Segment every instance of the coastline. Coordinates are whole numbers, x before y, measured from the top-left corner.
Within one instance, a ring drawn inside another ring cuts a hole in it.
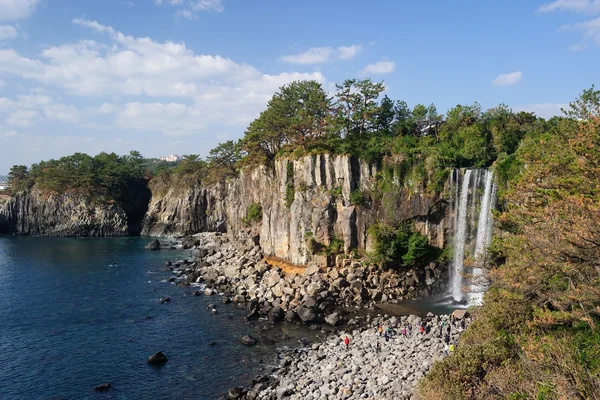
[[[311,267],[288,274],[284,268],[266,265],[256,242],[251,237],[241,242],[226,235],[204,233],[182,238],[182,247],[192,251],[193,259],[173,264],[169,262],[165,266],[175,274],[170,280],[174,285],[199,287],[193,294],[208,296],[219,295],[222,303],[231,303],[247,310],[246,320],[260,319],[266,322],[264,330],[283,325],[304,325],[326,336],[317,335],[314,343],[301,340],[301,348],[279,348],[270,372],[256,377],[248,387],[232,387],[226,395],[227,399],[254,399],[388,398],[413,399],[415,389],[435,361],[442,359],[448,352],[446,341],[455,346],[460,336],[471,320],[465,310],[457,313],[464,322],[452,323],[451,315],[417,315],[414,309],[398,307],[412,313],[404,316],[389,316],[389,308],[379,308],[373,299],[340,295],[340,287],[332,285],[331,275],[322,276],[322,271]],[[427,333],[419,333],[421,324],[430,326]],[[261,337],[250,337],[250,343],[265,340]],[[345,337],[349,337],[350,343],[348,350],[343,343]],[[345,278],[352,273],[344,270],[343,275],[334,279]],[[211,312],[218,313],[219,306],[213,305]],[[388,340],[382,334],[390,328]],[[446,337],[447,326],[451,326],[450,336]],[[384,331],[381,335],[377,332],[380,325]],[[376,342],[381,346],[378,352]]]

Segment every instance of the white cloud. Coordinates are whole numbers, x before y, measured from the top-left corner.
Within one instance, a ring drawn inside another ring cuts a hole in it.
[[[221,0],[196,0],[191,3],[191,9],[198,11],[211,11],[220,12],[224,10]]]
[[[532,104],[515,107],[515,111],[522,111],[535,113],[539,117],[547,119],[551,118],[554,116],[563,116],[562,109],[564,108],[568,108],[568,104],[552,103],[539,103],[537,104]]]
[[[559,30],[562,31],[573,30],[582,32],[584,36],[584,40],[589,40],[593,42],[597,45],[600,45],[600,17],[591,20],[579,23],[563,25]],[[578,46],[585,46],[585,44],[581,44]]]
[[[279,61],[292,64],[308,65],[325,63],[337,60],[348,60],[353,58],[362,51],[362,45],[352,45],[348,46],[340,46],[336,48],[330,47],[314,47],[300,53],[289,55],[285,55],[278,58]]]
[[[188,9],[181,9],[176,12],[175,15],[178,18],[183,17],[181,18],[192,19],[196,19],[197,17],[195,13]]]
[[[130,8],[135,6],[135,3],[132,1],[124,1],[123,4],[124,5]]]
[[[362,45],[352,45],[350,46],[342,46],[338,47],[337,52],[337,57],[341,60],[348,60],[353,58],[357,56],[362,50]]]
[[[18,135],[16,134],[18,133],[14,130],[12,130],[4,126],[0,125],[0,138],[6,138],[14,136]]]
[[[11,49],[0,50],[0,72],[17,76],[44,86],[33,93],[20,95],[13,99],[0,98],[0,112],[4,110],[6,125],[27,128],[49,122],[61,123],[87,128],[158,134],[175,136],[190,135],[203,136],[224,128],[240,133],[262,110],[269,99],[280,86],[295,80],[312,79],[325,83],[325,77],[319,72],[308,73],[286,72],[271,75],[262,73],[255,67],[215,55],[196,54],[183,43],[157,42],[147,37],[131,37],[95,21],[75,19],[73,23],[107,36],[111,43],[105,44],[90,40],[86,40],[49,47],[41,51],[39,57],[29,58]],[[84,96],[92,101],[97,97],[99,105],[82,108],[62,103],[44,92],[47,87],[53,88],[48,93],[65,91],[72,96]],[[119,102],[120,96],[125,96],[124,102]],[[217,143],[203,144],[209,146]]]
[[[183,7],[175,12],[175,17],[178,18],[197,19],[196,12],[222,12],[224,8],[221,0],[154,0],[155,5],[160,5],[165,4],[182,6]]]
[[[0,25],[0,40],[13,39],[19,36],[19,34],[16,28],[12,26],[8,25]]]
[[[556,11],[566,11],[570,12],[583,13],[594,14],[600,12],[600,0],[557,0],[552,2],[541,5],[537,10],[540,13],[544,13]]]
[[[510,73],[506,74],[502,74],[497,77],[492,81],[492,85],[497,86],[510,86],[514,85],[519,82],[522,78],[523,75],[521,71],[517,71]]]
[[[361,75],[379,75],[392,73],[395,69],[395,62],[391,61],[380,61],[378,62],[369,64],[362,69]]]
[[[32,14],[35,11],[36,7],[40,0],[0,0],[0,20],[13,20],[25,18]]]

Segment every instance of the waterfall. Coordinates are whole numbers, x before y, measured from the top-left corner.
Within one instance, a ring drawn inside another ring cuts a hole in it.
[[[462,301],[463,297],[462,291],[464,268],[464,255],[466,238],[467,222],[467,209],[469,186],[472,170],[467,170],[463,178],[458,201],[459,201],[456,216],[457,225],[455,230],[454,245],[454,261],[451,276],[450,290],[455,301]]]
[[[458,192],[458,182],[454,188],[459,194],[452,194],[454,202],[458,201],[458,207],[453,204],[454,216],[454,255],[451,271],[449,291],[456,302],[466,302],[470,304],[480,304],[487,285],[483,267],[486,262],[486,251],[491,241],[493,224],[492,210],[496,195],[496,186],[493,180],[493,172],[486,170],[466,170]],[[469,257],[470,264],[465,266],[465,256]],[[457,183],[461,172],[457,170]]]

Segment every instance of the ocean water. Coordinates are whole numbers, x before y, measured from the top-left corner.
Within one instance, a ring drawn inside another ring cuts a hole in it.
[[[148,239],[142,238],[77,239],[0,237],[0,399],[218,399],[229,387],[245,383],[273,360],[278,345],[294,344],[304,333],[302,329],[283,325],[266,333],[276,339],[284,332],[292,338],[273,345],[263,344],[250,348],[241,344],[238,339],[249,332],[256,337],[261,325],[244,322],[245,312],[230,305],[222,305],[218,297],[192,296],[193,288],[183,288],[164,282],[172,273],[163,270],[164,261],[187,256],[183,251],[151,252],[143,248]],[[163,351],[170,360],[162,367],[147,366],[147,358],[156,351]],[[110,382],[114,387],[108,392],[94,392],[93,387],[104,382]],[[210,303],[216,304],[219,314],[212,317],[206,307]],[[160,304],[158,299],[167,295],[171,297],[171,303]],[[215,346],[209,346],[210,341],[218,342]]]

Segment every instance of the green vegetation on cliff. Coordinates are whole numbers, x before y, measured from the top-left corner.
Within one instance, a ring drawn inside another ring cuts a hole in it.
[[[40,190],[55,193],[77,193],[96,199],[112,200],[122,198],[128,191],[131,185],[139,184],[144,178],[145,169],[144,160],[140,153],[132,150],[129,155],[119,156],[114,153],[101,153],[93,157],[79,152],[56,160],[42,161],[29,167],[21,165],[14,165],[9,172],[9,179],[10,191],[14,193],[34,186]]]
[[[569,118],[556,121],[549,129],[536,132],[523,140],[514,156],[497,160],[496,168],[503,183],[502,199],[504,207],[497,219],[501,232],[496,235],[492,248],[496,266],[491,270],[492,286],[486,294],[483,306],[475,311],[476,320],[461,339],[456,353],[434,366],[422,385],[421,394],[423,399],[600,399],[600,92],[592,87],[573,103],[566,113]]]

